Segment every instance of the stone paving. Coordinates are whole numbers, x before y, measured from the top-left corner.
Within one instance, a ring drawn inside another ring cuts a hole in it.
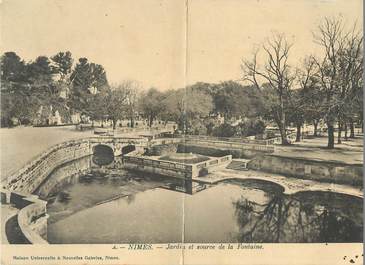
[[[334,149],[327,149],[327,137],[318,137],[310,139],[305,139],[300,142],[294,142],[291,146],[286,146],[276,145],[274,154],[280,156],[301,158],[322,161],[327,161],[342,162],[352,164],[363,164],[363,135],[356,135],[356,139],[349,139],[346,141],[343,140],[341,144],[336,144]],[[336,143],[337,143],[337,139],[335,139]]]

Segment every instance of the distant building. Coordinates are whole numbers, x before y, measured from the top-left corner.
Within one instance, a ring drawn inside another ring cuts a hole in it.
[[[80,113],[73,113],[75,114],[71,114],[71,123],[74,124],[79,124],[81,121],[81,117]]]
[[[64,123],[62,118],[58,110],[55,110],[52,105],[48,106],[40,106],[39,110],[37,112],[35,120],[33,121],[33,125],[43,126],[52,125],[61,125]]]

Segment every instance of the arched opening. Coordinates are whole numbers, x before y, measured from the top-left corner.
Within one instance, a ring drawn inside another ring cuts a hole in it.
[[[96,145],[93,149],[93,157],[92,159],[95,164],[100,166],[107,165],[111,164],[114,160],[114,153],[112,148],[106,145],[103,145],[99,144],[101,145]]]
[[[128,146],[124,146],[122,149],[122,154],[124,155],[136,150],[136,149],[135,145],[126,145]]]

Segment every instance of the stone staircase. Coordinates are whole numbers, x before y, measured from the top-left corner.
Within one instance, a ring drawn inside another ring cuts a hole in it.
[[[231,163],[225,168],[230,169],[237,170],[241,170],[245,171],[248,170],[248,163],[252,160],[246,159],[233,159]]]

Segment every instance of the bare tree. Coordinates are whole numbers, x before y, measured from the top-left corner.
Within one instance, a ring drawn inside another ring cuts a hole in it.
[[[340,81],[341,97],[339,101],[339,117],[341,118],[345,128],[345,139],[347,139],[347,124],[349,123],[351,132],[349,137],[354,138],[354,122],[353,116],[357,113],[359,109],[362,110],[362,100],[361,100],[363,84],[363,37],[361,33],[357,28],[355,24],[345,40],[345,46],[339,60],[339,69]]]
[[[292,44],[287,41],[284,34],[276,33],[261,46],[264,51],[265,57],[265,64],[262,68],[258,63],[258,50],[254,53],[252,61],[244,60],[241,66],[244,74],[243,79],[244,81],[248,81],[254,85],[261,93],[264,93],[264,87],[268,84],[269,88],[273,90],[276,99],[271,102],[266,102],[270,105],[269,107],[273,118],[279,128],[282,142],[283,145],[289,145],[286,132],[286,118],[285,111],[287,100],[288,92],[291,88],[295,77],[291,70],[288,62],[289,54]]]
[[[317,59],[316,62],[319,70],[318,74],[322,89],[325,95],[325,119],[327,124],[328,136],[328,142],[327,147],[331,149],[334,148],[334,124],[336,120],[337,107],[338,107],[336,100],[338,99],[339,89],[339,61],[338,59],[343,50],[345,42],[344,41],[344,28],[342,20],[339,18],[325,18],[318,28],[317,32],[313,32],[314,41],[324,48],[324,55],[322,60]]]
[[[299,142],[301,137],[301,126],[306,122],[313,123],[314,127],[314,135],[316,135],[319,121],[321,117],[322,112],[320,107],[322,102],[320,91],[318,87],[319,83],[316,77],[317,69],[314,57],[311,55],[306,57],[303,61],[302,65],[297,71],[297,79],[298,89],[291,91],[289,99],[290,103],[289,116],[291,116],[292,120],[295,124],[297,128],[297,133],[296,142]]]
[[[358,83],[362,77],[362,37],[360,33],[356,31],[356,24],[352,30],[346,30],[341,17],[326,17],[318,27],[317,31],[313,34],[315,42],[320,45],[323,49],[324,54],[321,60],[317,59],[316,63],[319,69],[318,74],[322,89],[325,95],[325,115],[328,131],[328,148],[334,148],[334,125],[337,117],[338,127],[338,143],[341,143],[341,137],[342,125],[346,118],[345,111],[349,104],[349,99],[355,95],[354,89],[359,87]]]
[[[134,128],[135,122],[135,117],[137,109],[138,103],[138,102],[142,88],[141,84],[138,82],[134,80],[126,80],[120,85],[125,89],[126,95],[126,113],[130,121],[130,127]]]

